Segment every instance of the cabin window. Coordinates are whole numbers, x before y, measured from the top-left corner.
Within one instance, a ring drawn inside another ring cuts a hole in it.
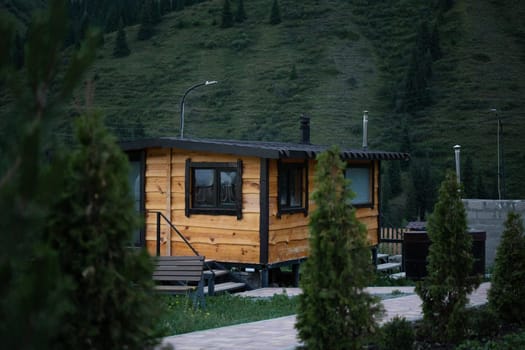
[[[307,185],[308,181],[307,176],[307,161],[303,163],[287,163],[279,162],[278,183],[278,217],[282,213],[289,213],[302,212],[307,214]]]
[[[241,216],[242,198],[242,162],[232,163],[196,162],[192,162],[188,159],[187,164],[187,180],[189,180],[189,184],[187,184],[187,215],[192,214],[233,215]]]
[[[350,187],[356,196],[352,199],[351,204],[357,206],[373,206],[372,179],[372,173],[373,175],[372,167],[367,165],[362,166],[350,166],[345,169],[345,178],[350,180]]]
[[[134,207],[137,213],[144,214],[144,157],[143,152],[134,152],[128,154],[129,164],[128,182],[130,186],[132,197],[134,201]],[[138,228],[133,232],[132,245],[138,247],[144,245],[144,228]]]

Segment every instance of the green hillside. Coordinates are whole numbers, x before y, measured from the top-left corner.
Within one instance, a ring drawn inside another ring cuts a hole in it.
[[[369,110],[370,148],[411,151],[413,160],[402,176],[406,194],[397,199],[398,204],[407,202],[407,189],[422,193],[425,186],[435,188],[446,167],[453,167],[453,145],[461,143],[463,160],[470,158],[472,166],[464,172],[471,197],[497,197],[497,117],[503,123],[502,142],[506,198],[525,198],[525,172],[521,171],[525,158],[520,136],[525,127],[523,96],[525,91],[525,2],[518,0],[439,0],[431,1],[409,0],[279,0],[282,23],[275,25],[269,24],[271,0],[244,0],[247,20],[230,28],[221,28],[223,0],[196,1],[180,10],[165,12],[152,38],[144,41],[137,40],[138,25],[128,25],[125,29],[131,54],[121,58],[113,58],[116,32],[106,34],[92,73],[95,83],[94,106],[103,112],[109,127],[122,139],[146,136],[179,136],[180,98],[191,85],[208,80],[219,80],[218,84],[193,90],[186,100],[185,137],[295,141],[299,140],[299,116],[304,113],[312,118],[312,142],[360,148],[362,111]],[[56,133],[67,138],[71,132],[67,122]],[[415,177],[427,170],[426,179],[416,182]],[[237,0],[230,0],[232,11],[236,10]],[[426,196],[432,201],[433,190]]]

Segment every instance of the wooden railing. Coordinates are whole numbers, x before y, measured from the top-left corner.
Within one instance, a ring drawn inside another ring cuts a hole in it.
[[[199,253],[197,251],[189,242],[180,232],[166,216],[160,212],[155,211],[156,215],[156,232],[157,236],[156,243],[156,255],[160,257],[161,229],[161,218],[165,220],[166,222],[178,235],[192,251],[196,256],[199,256]]]
[[[398,255],[404,256],[404,243],[403,245],[404,233],[408,230],[404,228],[392,227],[382,227],[380,231],[380,235],[378,251],[380,253],[388,254],[389,256]],[[401,270],[404,271],[404,263]],[[401,260],[404,261],[404,259]]]
[[[391,255],[397,255],[402,254],[403,239],[406,229],[402,228],[386,227],[382,227],[381,230],[379,245],[379,252]]]

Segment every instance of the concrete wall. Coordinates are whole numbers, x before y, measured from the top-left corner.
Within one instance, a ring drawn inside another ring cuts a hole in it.
[[[507,217],[508,211],[515,211],[525,217],[525,200],[494,200],[472,199],[465,199],[463,200],[467,214],[467,220],[469,228],[474,228],[480,230],[485,231],[487,235],[486,244],[486,268],[493,265],[497,249],[504,227],[504,223]]]

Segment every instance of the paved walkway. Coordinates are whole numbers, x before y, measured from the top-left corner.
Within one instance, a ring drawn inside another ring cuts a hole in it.
[[[195,332],[165,338],[163,344],[172,344],[176,350],[231,349],[257,350],[261,349],[270,350],[292,350],[301,343],[297,338],[297,333],[294,327],[297,318],[293,315],[285,317]],[[380,323],[386,322],[396,316],[404,317],[408,320],[422,319],[421,302],[417,294],[382,300],[385,310],[385,314]],[[297,295],[301,291],[297,288],[290,288],[286,289],[278,288],[265,288],[260,290],[246,292],[242,294],[254,297],[265,297],[285,292],[289,295]],[[488,282],[482,284],[470,297],[470,306],[477,306],[487,303],[487,292],[490,286]],[[403,293],[413,293],[413,287],[373,287],[367,290],[373,294],[388,294],[394,290],[398,290]]]

